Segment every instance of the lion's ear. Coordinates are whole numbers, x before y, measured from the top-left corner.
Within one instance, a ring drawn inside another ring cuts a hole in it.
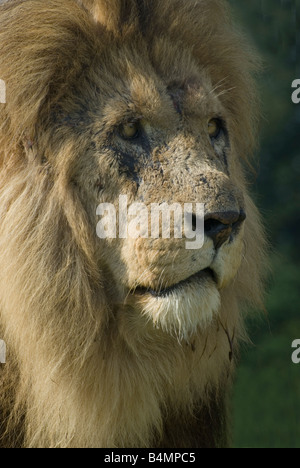
[[[91,13],[95,20],[117,36],[121,34],[124,30],[124,26],[128,28],[129,24],[131,28],[138,25],[139,20],[140,8],[143,3],[145,3],[144,0],[79,0],[80,3]]]

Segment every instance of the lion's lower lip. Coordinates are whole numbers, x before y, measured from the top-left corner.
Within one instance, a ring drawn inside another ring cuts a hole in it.
[[[215,282],[215,275],[213,271],[209,268],[202,270],[184,280],[181,281],[169,287],[163,289],[157,290],[150,288],[140,287],[136,288],[135,293],[141,295],[149,294],[154,297],[161,298],[169,297],[168,296],[175,292],[177,292],[181,289],[192,283],[196,283],[206,278],[212,278]]]

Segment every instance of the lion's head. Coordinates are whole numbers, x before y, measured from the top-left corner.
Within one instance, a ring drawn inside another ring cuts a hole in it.
[[[254,55],[232,26],[224,2],[219,0],[88,0],[80,2],[73,0],[15,0],[0,7],[0,78],[6,82],[7,102],[0,106],[0,299],[1,311],[0,328],[8,350],[7,366],[1,370],[5,391],[2,399],[3,427],[15,434],[17,424],[24,444],[31,446],[208,446],[224,443],[223,403],[234,364],[236,344],[243,334],[241,304],[261,302],[261,264],[263,260],[264,239],[258,213],[248,193],[245,166],[255,144],[256,100],[252,74],[256,66]],[[196,204],[204,204],[204,242],[202,248],[187,248],[186,236],[176,236],[173,228],[169,239],[150,235],[151,231],[133,237],[121,231],[120,221],[126,199],[126,209],[142,204],[149,227],[152,206],[190,207],[190,222],[196,229],[199,221]],[[101,239],[97,233],[101,205],[114,207],[117,235]]]

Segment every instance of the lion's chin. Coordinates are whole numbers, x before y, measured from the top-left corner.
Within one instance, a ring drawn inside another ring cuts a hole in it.
[[[189,280],[181,283],[175,286],[158,292],[152,290],[136,291],[135,296],[136,305],[142,310],[143,315],[153,322],[154,326],[162,330],[175,336],[181,340],[189,341],[196,332],[200,329],[204,330],[210,325],[220,308],[220,294],[215,281],[209,273],[201,276],[201,281],[197,281],[197,275]]]

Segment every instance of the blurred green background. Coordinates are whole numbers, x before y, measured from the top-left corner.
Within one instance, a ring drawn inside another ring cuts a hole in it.
[[[243,350],[234,390],[233,408],[234,420],[234,447],[271,448],[300,448],[300,365],[293,364],[291,360],[292,351],[291,344],[296,339],[300,339],[300,251],[299,247],[300,217],[300,104],[296,105],[291,102],[292,82],[300,77],[300,5],[297,0],[230,0],[235,16],[260,52],[264,62],[264,69],[259,79],[259,83],[264,117],[261,123],[260,165],[254,185],[254,196],[264,216],[272,250],[271,259],[273,273],[270,279],[266,301],[267,317],[262,315],[249,323],[250,335],[253,344]]]

